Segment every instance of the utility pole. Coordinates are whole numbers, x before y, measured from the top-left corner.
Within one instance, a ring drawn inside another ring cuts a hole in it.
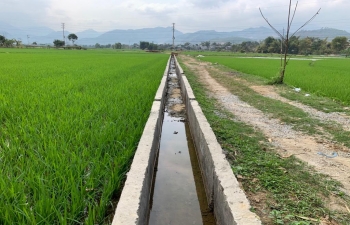
[[[175,41],[175,23],[173,23],[173,50],[175,50],[174,39]]]
[[[27,35],[27,40],[29,46],[29,37],[30,39],[29,35]]]
[[[63,40],[65,43],[65,37],[64,33],[65,23],[62,23],[63,35]]]

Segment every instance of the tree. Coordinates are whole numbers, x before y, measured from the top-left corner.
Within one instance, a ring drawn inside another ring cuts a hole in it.
[[[299,41],[299,53],[304,55],[308,55],[312,54],[312,49],[313,39],[309,37],[307,37]]]
[[[339,37],[336,37],[332,40],[331,45],[332,45],[332,49],[333,49],[335,53],[337,53],[341,52],[341,51],[346,49],[348,44],[348,40],[347,37],[343,36]]]
[[[15,42],[15,40],[13,39],[5,39],[4,46],[10,48],[8,47],[13,47],[13,45]]]
[[[37,42],[33,42],[32,45],[37,45]]]
[[[117,49],[121,49],[122,48],[122,44],[119,42],[117,43],[115,43],[114,48]]]
[[[71,42],[72,40],[73,46],[74,44],[74,43],[77,39],[78,41],[78,36],[76,34],[72,33],[68,35],[68,38]]]
[[[147,48],[147,50],[150,44],[149,42],[141,41],[140,42],[140,49],[144,50],[145,49]]]
[[[59,40],[57,39],[53,41],[53,43],[56,48],[61,47],[65,45],[65,41]]]
[[[101,45],[98,43],[96,43],[95,46],[95,48],[101,48]]]
[[[211,42],[210,44],[210,41],[204,41],[206,42],[202,42],[201,45],[204,46],[209,50]]]
[[[148,47],[148,50],[157,50],[158,49],[158,45],[153,43],[150,43]]]
[[[315,15],[300,27],[291,35],[290,34],[291,25],[292,25],[297,8],[298,4],[298,2],[297,2],[292,16],[291,13],[292,0],[290,0],[289,6],[288,17],[286,34],[285,36],[280,33],[276,28],[274,28],[263,14],[260,8],[259,9],[261,14],[263,18],[272,29],[278,34],[282,41],[284,49],[284,58],[283,63],[281,66],[279,77],[278,76],[274,82],[273,80],[273,83],[278,84],[282,84],[284,81],[284,77],[287,64],[288,63],[287,58],[288,53],[289,49],[289,42],[290,38],[294,36],[298,31],[312,21],[319,13],[321,9],[318,10]]]
[[[275,37],[269,36],[263,41],[257,49],[258,52],[267,53],[280,53],[281,49],[281,44],[280,40],[273,38]],[[243,41],[242,45],[244,43]]]
[[[230,42],[225,42],[224,45],[224,47],[228,47],[232,45],[232,43]]]
[[[190,45],[192,45],[188,42],[186,42],[185,44],[184,42],[184,47],[185,49],[190,50]]]
[[[4,46],[6,39],[4,36],[0,35],[0,46]]]
[[[299,52],[299,37],[294,36],[290,38],[289,41],[289,46],[288,53],[291,54],[298,54]]]
[[[16,47],[17,47],[21,46],[22,42],[23,41],[19,40],[14,39],[14,43],[16,43]]]

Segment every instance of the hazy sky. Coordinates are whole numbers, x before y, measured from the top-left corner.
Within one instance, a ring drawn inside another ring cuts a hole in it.
[[[116,29],[134,29],[160,26],[165,27],[171,26],[174,21],[177,29],[183,32],[192,32],[200,30],[233,31],[253,27],[268,26],[260,15],[259,6],[270,22],[280,29],[286,26],[288,0],[172,0],[100,0],[8,0],[0,0],[0,22],[5,22],[21,28],[40,26],[46,26],[56,30],[61,30],[61,23],[65,23],[66,29],[72,32],[76,32],[92,28],[98,31],[104,31]],[[300,0],[293,27],[299,26],[309,19],[321,7],[321,13],[305,29],[311,29],[325,27],[330,27],[350,31],[350,0]]]

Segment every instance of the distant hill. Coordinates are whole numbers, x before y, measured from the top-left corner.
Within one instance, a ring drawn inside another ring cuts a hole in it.
[[[125,30],[113,30],[105,33],[97,37],[93,38],[89,38],[79,39],[76,43],[83,45],[92,45],[96,43],[103,44],[103,45],[108,44],[113,44],[119,42],[123,44],[130,44],[139,43],[140,41],[144,41],[153,42],[158,44],[165,43],[172,43],[172,27],[157,27],[155,28],[149,28],[139,29],[131,30],[133,29]],[[183,35],[182,32],[175,30],[175,36],[177,37]]]
[[[338,36],[344,36],[350,38],[350,33],[344,30],[340,30],[331,28],[320,28],[322,29],[314,30],[303,30],[296,33],[296,36],[300,36],[300,38],[311,37],[316,37],[322,39],[328,38],[328,40],[331,40]]]
[[[22,35],[22,32],[20,29],[13,26],[7,23],[1,22],[0,20],[0,33],[1,35],[5,34],[5,37],[8,38],[16,38],[14,37],[18,38],[19,35]],[[21,34],[19,34],[20,32]]]
[[[256,28],[250,28],[240,31],[230,32],[234,35],[231,36],[238,37],[242,37],[251,39],[256,40],[262,40],[269,36],[277,37],[277,35],[272,29],[265,27],[260,27]]]
[[[52,29],[47,27],[32,27],[28,28],[22,28],[22,30],[24,33],[24,35],[35,36],[44,36],[49,34],[53,32],[56,32]]]
[[[0,22],[0,33],[1,35],[5,34],[5,37],[9,39],[18,39],[22,40],[23,43],[27,43],[28,39],[31,43],[35,41],[40,41],[41,43],[45,43],[47,42],[42,42],[43,40],[42,36],[43,37],[55,31],[50,28],[46,27],[38,27],[22,28],[18,28],[6,23],[2,22]],[[52,40],[49,42],[52,43]]]
[[[203,31],[199,31],[192,33],[188,33],[176,38],[177,43],[183,43],[187,42],[194,43],[200,43],[206,41],[219,42],[223,42],[240,43],[246,41],[262,40],[269,36],[277,36],[271,29],[264,27],[260,27],[256,28],[251,28],[240,31],[224,32],[219,32],[212,30]]]
[[[226,38],[221,38],[209,40],[213,43],[213,42],[222,43],[231,42],[233,44],[239,44],[243,42],[252,41],[257,41],[252,39],[240,37],[228,37]]]
[[[92,29],[87,29],[89,30],[85,30],[81,32],[77,32],[75,33],[78,37],[79,39],[88,38],[95,38],[103,34],[103,32],[98,32]]]
[[[133,44],[142,41],[152,42],[157,44],[172,43],[172,27],[154,27],[156,28],[132,29],[124,30],[118,29],[105,32],[99,32],[91,29],[74,33],[78,36],[78,40],[75,43],[79,45],[94,45],[97,43],[104,45],[109,44],[113,44],[119,42],[123,44]],[[269,36],[277,37],[277,35],[272,29],[265,27],[259,27],[255,28],[250,28],[239,31],[224,32],[220,32],[213,30],[205,30],[189,33],[182,33],[181,31],[175,30],[175,44],[183,44],[187,42],[194,44],[200,44],[201,42],[208,41],[222,43],[227,42],[236,43],[240,43],[244,41],[260,41]],[[0,21],[0,35],[5,35],[6,38],[10,38],[21,39],[23,43],[27,43],[28,40],[31,43],[35,41],[39,44],[52,44],[55,39],[63,39],[62,31],[55,31],[47,27],[18,28],[6,23]],[[330,40],[337,36],[345,36],[350,38],[350,34],[346,31],[329,28],[324,28],[316,30],[305,30],[299,31],[296,35],[302,38],[309,37],[327,38]],[[69,31],[65,31],[66,39],[70,33]],[[27,35],[29,35],[29,39],[27,39]]]

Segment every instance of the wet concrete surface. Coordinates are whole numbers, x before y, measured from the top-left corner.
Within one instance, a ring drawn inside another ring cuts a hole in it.
[[[185,110],[185,106],[183,103],[177,77],[174,70],[173,63],[168,78],[167,104],[166,102],[162,132],[158,160],[156,167],[156,173],[154,181],[153,198],[151,202],[151,207],[149,219],[149,225],[188,225],[192,224],[211,225],[215,224],[213,213],[208,207],[201,171],[199,166],[195,149],[186,119]]]

